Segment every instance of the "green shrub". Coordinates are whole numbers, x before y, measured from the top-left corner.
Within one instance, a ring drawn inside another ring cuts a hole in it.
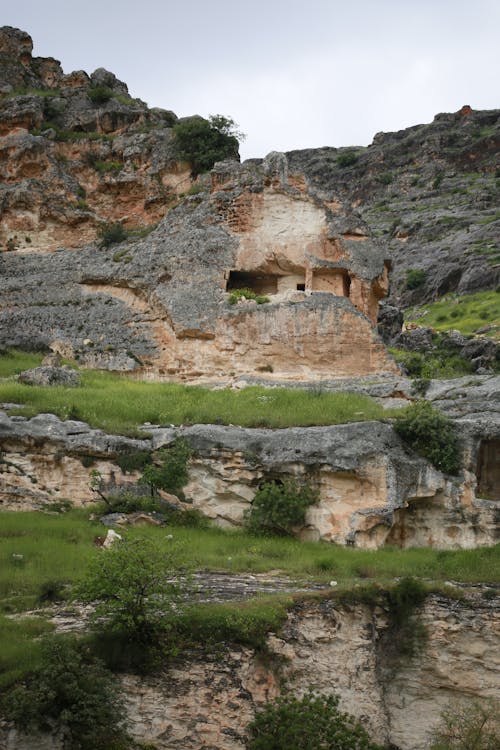
[[[354,151],[348,151],[339,155],[338,155],[336,160],[339,167],[343,168],[354,165],[358,160],[358,156]]]
[[[410,352],[404,357],[403,363],[408,375],[412,377],[419,378],[423,375],[423,369],[426,361],[424,355],[418,352]]]
[[[236,129],[237,127],[233,120],[216,114],[207,120],[198,116],[187,118],[176,124],[173,128],[179,158],[190,162],[193,178],[211,169],[215,162],[238,157],[238,139],[241,135]]]
[[[76,590],[76,597],[95,606],[92,621],[97,630],[115,634],[137,644],[143,644],[146,648],[156,642],[169,626],[169,620],[182,594],[182,588],[176,580],[172,580],[176,547],[173,542],[167,549],[161,548],[150,538],[143,536],[132,538],[127,537],[99,556],[94,558],[85,577]]]
[[[377,181],[380,183],[386,185],[392,183],[393,179],[393,175],[390,173],[383,173],[379,175],[378,174]]]
[[[128,235],[127,231],[121,222],[115,222],[106,224],[100,227],[98,231],[98,236],[100,239],[100,247],[106,248],[114,244],[120,243],[127,239]]]
[[[95,104],[101,104],[105,103],[110,100],[113,96],[113,92],[109,87],[102,85],[95,85],[97,86],[92,86],[87,90],[87,94],[90,100]]]
[[[123,473],[128,473],[143,470],[147,465],[151,464],[152,460],[151,453],[148,451],[137,451],[135,452],[125,453],[118,455],[114,462],[119,466]]]
[[[235,289],[230,292],[228,300],[229,304],[233,305],[243,298],[250,300],[255,300],[257,304],[262,304],[270,302],[269,296],[260,295],[248,288],[242,288],[240,289]]]
[[[418,288],[424,284],[426,280],[426,274],[425,270],[421,269],[408,269],[406,272],[406,289],[413,290]]]
[[[426,458],[437,468],[445,473],[454,474],[458,473],[461,463],[459,450],[453,424],[446,416],[434,409],[430,403],[422,401],[414,404],[407,408],[404,415],[395,421],[394,428],[403,440],[414,450]]]
[[[150,487],[152,496],[159,489],[175,494],[181,493],[182,489],[188,480],[188,463],[191,456],[191,449],[187,440],[183,438],[176,438],[171,445],[158,451],[155,456],[153,463],[147,464],[144,468],[143,474],[139,482]]]
[[[305,485],[299,485],[294,479],[288,478],[281,484],[274,482],[265,482],[254,497],[251,507],[246,519],[247,528],[254,533],[268,533],[282,535],[292,535],[294,528],[304,525],[307,508],[319,501],[319,492]]]
[[[2,701],[5,716],[19,728],[29,733],[57,731],[61,733],[64,750],[109,750],[127,747],[127,737],[124,730],[124,709],[117,680],[87,652],[71,643],[68,639],[58,638],[47,643],[43,649],[41,664],[23,684],[12,689]]]
[[[311,691],[299,699],[292,695],[285,695],[266,705],[262,711],[258,713],[248,728],[249,740],[247,746],[249,750],[376,750],[380,747],[372,743],[366,731],[352,716],[339,710],[339,698],[334,695],[325,696],[316,694]]]

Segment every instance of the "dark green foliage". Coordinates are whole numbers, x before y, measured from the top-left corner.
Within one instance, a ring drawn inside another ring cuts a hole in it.
[[[319,501],[319,492],[305,485],[299,485],[294,479],[288,478],[281,484],[274,482],[265,482],[254,497],[246,522],[248,530],[255,533],[266,533],[282,535],[292,535],[294,528],[304,525],[307,508]]]
[[[124,710],[117,681],[106,669],[87,652],[66,639],[58,638],[48,642],[44,647],[41,666],[27,679],[25,684],[14,688],[5,696],[2,707],[6,717],[19,728],[30,733],[40,731],[61,731],[64,750],[109,750],[129,747],[127,737],[123,728]]]
[[[393,175],[390,173],[383,173],[379,175],[378,174],[377,181],[380,183],[386,185],[392,183],[393,179]]]
[[[143,470],[147,465],[151,464],[152,459],[150,451],[136,451],[136,452],[120,454],[114,461],[120,468],[125,473]]]
[[[338,707],[339,701],[336,695],[322,696],[309,691],[301,700],[291,695],[283,696],[270,703],[258,714],[248,727],[249,740],[248,750],[377,750],[378,746],[373,743],[364,729],[351,715],[341,712]]]
[[[178,154],[180,159],[184,159],[190,163],[193,177],[211,169],[215,162],[238,157],[238,138],[239,134],[236,129],[236,125],[233,120],[216,114],[207,120],[198,116],[187,118],[175,125],[173,129],[176,140]]]
[[[154,462],[145,466],[140,483],[150,486],[152,495],[159,489],[175,494],[179,494],[188,480],[188,464],[191,454],[191,449],[187,440],[183,438],[176,438],[171,445],[158,451],[155,455]]]
[[[39,601],[42,603],[51,603],[63,601],[65,597],[65,585],[63,581],[51,579],[43,582],[40,587]]]
[[[451,378],[470,373],[472,369],[471,363],[462,357],[450,347],[448,347],[437,338],[431,349],[424,352],[410,352],[403,350],[391,349],[391,353],[395,356],[396,360],[403,368],[405,373],[414,378],[420,379],[421,385],[417,385],[415,380],[413,390],[417,395],[423,395],[426,391],[420,390],[430,378]]]
[[[258,304],[262,304],[270,302],[269,296],[260,295],[248,288],[237,289],[231,290],[228,300],[229,304],[233,305],[237,303],[240,299],[244,298],[250,300],[255,300]]]
[[[88,89],[87,94],[90,100],[95,104],[101,104],[105,103],[111,99],[113,95],[112,91],[109,87],[102,85],[95,85],[97,86],[92,86]]]
[[[341,154],[337,157],[337,165],[342,168],[354,165],[358,160],[358,156],[355,152],[351,151],[346,152]]]
[[[430,385],[430,378],[418,378],[413,380],[412,387],[412,394],[423,397],[427,391]]]
[[[262,651],[266,651],[266,642],[269,632],[278,632],[287,619],[287,601],[275,596],[268,599],[261,598],[244,602],[218,604],[203,604],[188,608],[174,619],[171,637],[182,646],[189,647],[200,645],[210,649],[221,643],[238,643]]]
[[[389,627],[387,637],[391,652],[398,657],[412,657],[425,642],[427,634],[425,628],[422,623],[415,620],[414,615],[415,609],[425,601],[428,593],[426,586],[416,578],[404,578],[391,589],[387,591],[386,596],[389,612]]]
[[[444,172],[439,172],[434,179],[432,185],[433,189],[438,189],[445,176]]]
[[[169,618],[181,595],[181,587],[172,577],[174,570],[173,558],[176,550],[174,542],[166,550],[147,537],[135,537],[122,540],[93,560],[85,577],[77,590],[76,596],[83,601],[96,604],[93,619],[96,630],[116,634],[130,642],[141,644],[146,648],[155,642],[169,628]]]
[[[460,469],[461,462],[457,439],[452,422],[444,415],[433,408],[430,403],[422,401],[414,404],[407,408],[404,416],[395,421],[394,428],[403,440],[414,450],[426,458],[437,468],[445,473],[456,474]]]
[[[424,269],[408,269],[406,272],[406,285],[407,289],[412,290],[417,289],[425,283],[426,277],[426,273]]]
[[[127,231],[121,222],[115,222],[101,226],[98,232],[98,236],[100,239],[100,247],[106,248],[114,244],[122,242],[127,239],[128,235]]]

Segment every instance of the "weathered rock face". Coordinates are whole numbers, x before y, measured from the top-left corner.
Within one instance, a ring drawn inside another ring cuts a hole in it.
[[[81,70],[65,75],[58,61],[51,58],[33,58],[31,54],[33,42],[27,33],[5,26],[0,31],[0,212],[1,216],[0,243],[3,249],[41,253],[54,250],[59,246],[75,248],[95,239],[97,228],[105,222],[123,221],[128,228],[144,227],[158,222],[177,194],[186,191],[190,185],[189,168],[176,160],[171,127],[177,120],[174,113],[158,109],[150,110],[143,101],[129,97],[127,86],[101,67],[90,76]]]
[[[186,501],[223,527],[239,527],[261,482],[292,476],[304,479],[320,491],[320,503],[309,509],[302,538],[373,548],[389,544],[403,547],[422,546],[457,549],[488,545],[498,542],[500,485],[497,454],[500,447],[500,424],[494,411],[479,418],[464,413],[458,423],[462,439],[464,470],[456,479],[442,474],[423,459],[409,453],[388,423],[368,422],[325,427],[293,428],[280,430],[250,429],[204,425],[176,429],[150,428],[153,438],[139,441],[105,435],[78,421],[61,422],[47,414],[28,420],[3,414],[0,419],[0,448],[4,454],[0,467],[0,501],[5,509],[38,508],[65,498],[77,504],[91,503],[90,470],[98,468],[105,480],[117,484],[129,484],[138,477],[124,475],[114,462],[119,454],[141,450],[154,450],[169,443],[179,434],[188,438],[194,453],[189,469],[189,482],[185,489]]]
[[[285,379],[398,371],[375,331],[379,299],[388,291],[388,272],[381,248],[370,239],[358,218],[338,204],[293,186],[293,180],[269,183],[265,166],[250,168],[231,163],[214,172],[214,193],[196,195],[171,211],[146,240],[126,243],[107,249],[90,246],[79,251],[44,255],[5,253],[2,259],[0,318],[0,340],[6,345],[34,349],[47,346],[90,367],[142,370],[143,374],[191,379],[266,372]],[[227,292],[243,287],[268,296],[270,302],[260,305],[251,300],[230,306]]]
[[[500,110],[476,111],[464,106],[458,113],[436,115],[432,123],[414,126],[396,133],[378,133],[368,148],[339,149],[327,148],[292,152],[288,154],[290,169],[303,172],[308,181],[320,189],[335,188],[339,197],[354,206],[375,236],[383,239],[393,264],[390,301],[401,307],[435,299],[449,292],[468,293],[495,288],[499,282],[499,260],[498,170],[500,166]],[[413,290],[406,288],[406,271],[415,268],[426,271],[422,285]],[[343,161],[347,151],[352,158]]]
[[[222,658],[193,653],[185,659],[176,661],[160,676],[142,679],[134,676],[123,677],[132,735],[139,741],[152,743],[160,750],[244,750],[247,726],[257,710],[287,687],[300,695],[310,687],[324,694],[337,693],[341,699],[341,707],[361,720],[374,740],[406,750],[424,750],[443,709],[451,702],[500,698],[499,679],[498,638],[500,634],[500,614],[495,603],[476,595],[461,602],[435,596],[429,598],[418,614],[428,637],[415,657],[398,658],[386,652],[387,615],[382,609],[373,610],[363,605],[340,606],[333,601],[300,604],[292,610],[281,633],[268,635],[270,651],[280,658],[281,669],[277,677],[271,666],[260,663],[252,651],[238,647],[227,649]],[[14,732],[0,729],[6,750],[32,750],[36,747],[59,749],[56,738],[30,740]]]
[[[126,85],[101,68],[89,76],[80,71],[66,76],[55,59],[31,58],[32,40],[24,33],[6,26],[0,33],[0,62],[5,68],[5,84],[0,109],[1,244],[10,252],[1,259],[0,342],[32,348],[49,347],[78,358],[83,365],[116,369],[140,369],[154,376],[193,378],[262,371],[292,378],[397,371],[375,332],[379,300],[387,294],[389,265],[358,214],[332,190],[315,189],[300,171],[290,170],[284,154],[271,153],[263,163],[252,162],[242,169],[236,162],[220,163],[210,177],[201,178],[199,187],[212,190],[186,200],[167,214],[156,231],[143,241],[132,241],[106,250],[84,245],[95,240],[97,228],[107,221],[122,221],[127,228],[148,227],[160,220],[190,185],[189,169],[175,160],[174,113],[149,110],[143,102],[129,98]],[[229,309],[225,292],[244,287],[270,296],[271,304],[258,309],[250,302]],[[61,248],[83,248],[79,254],[60,252],[41,259],[40,255]]]

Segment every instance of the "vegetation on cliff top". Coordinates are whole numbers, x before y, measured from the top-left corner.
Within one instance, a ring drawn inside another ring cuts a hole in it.
[[[24,405],[22,409],[12,412],[28,416],[48,412],[56,414],[62,419],[78,419],[110,433],[145,436],[138,431],[139,425],[146,423],[165,425],[208,424],[231,424],[247,427],[282,428],[293,426],[327,425],[381,419],[393,415],[368,396],[352,393],[333,393],[280,388],[249,387],[239,391],[229,389],[219,390],[169,383],[153,383],[134,380],[127,376],[86,370],[82,372],[82,386],[75,388],[26,386],[12,379],[0,382],[0,402]],[[0,357],[0,377],[8,377],[28,366],[35,366],[40,363],[41,355],[26,355],[15,353]]]
[[[405,321],[433,328],[439,331],[455,329],[466,335],[472,335],[481,332],[493,339],[500,339],[500,290],[480,292],[475,294],[465,295],[450,294],[436,302],[408,309],[405,314]]]

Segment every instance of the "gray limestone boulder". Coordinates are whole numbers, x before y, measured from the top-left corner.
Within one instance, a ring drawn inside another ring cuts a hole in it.
[[[26,385],[43,386],[59,386],[74,387],[79,385],[81,380],[80,374],[69,366],[64,366],[60,367],[48,365],[45,365],[21,372],[18,377],[18,381]]]

